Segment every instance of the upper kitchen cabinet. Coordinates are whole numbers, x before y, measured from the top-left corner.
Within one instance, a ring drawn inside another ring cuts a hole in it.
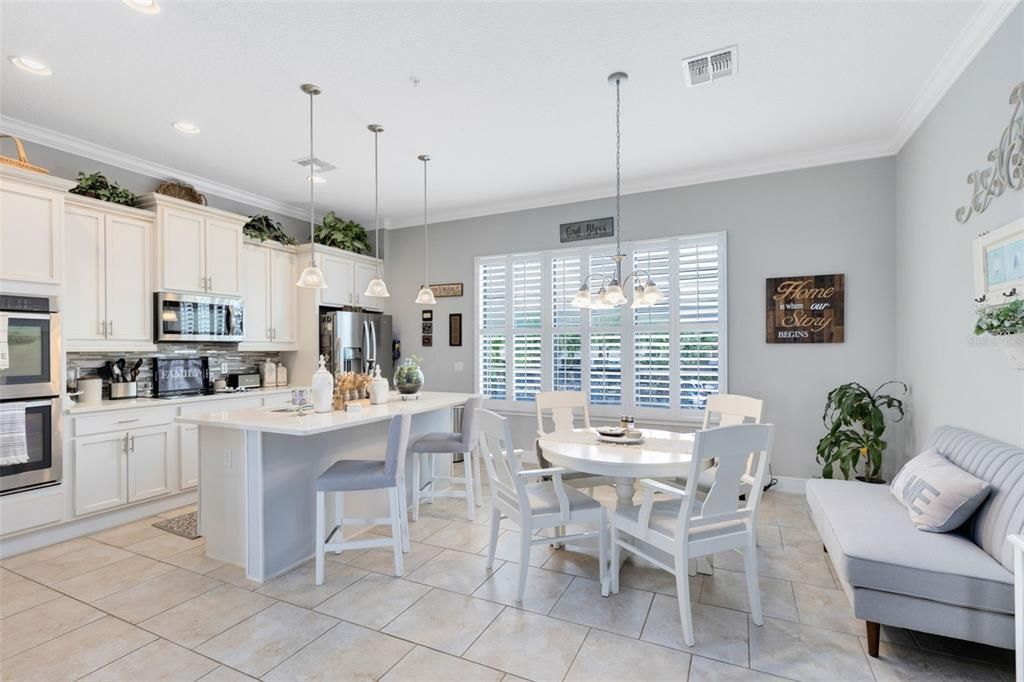
[[[380,310],[382,306],[382,298],[362,296],[369,281],[375,276],[377,261],[373,257],[361,255],[317,244],[314,248],[317,262],[324,274],[328,287],[319,291],[319,304],[324,306],[360,308],[370,310]],[[305,244],[297,247],[298,266],[301,267],[308,263],[310,246]]]
[[[245,342],[239,349],[260,350],[295,350],[296,328],[297,289],[295,285],[296,275],[296,257],[293,248],[269,242],[245,242],[243,249],[243,296],[245,303]]]
[[[139,206],[156,211],[156,289],[160,291],[236,296],[242,293],[242,261],[243,227],[246,217],[158,194],[152,193],[140,197]]]
[[[68,285],[64,289],[63,321],[67,350],[105,349],[112,347],[141,350],[153,348],[152,319],[152,238],[154,219],[151,212],[69,194],[65,202],[65,268]]]
[[[37,289],[60,284],[63,278],[62,263],[62,246],[64,222],[64,201],[68,189],[75,186],[74,182],[51,177],[46,175],[2,166],[0,170],[0,289],[9,290],[8,282],[20,284],[13,287],[23,290]]]

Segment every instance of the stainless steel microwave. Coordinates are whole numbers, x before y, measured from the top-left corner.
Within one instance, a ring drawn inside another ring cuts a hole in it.
[[[237,343],[245,339],[243,298],[235,297],[224,297],[156,292],[154,296],[154,341],[159,342],[214,342]]]

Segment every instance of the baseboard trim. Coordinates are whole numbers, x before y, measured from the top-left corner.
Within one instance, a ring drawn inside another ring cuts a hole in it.
[[[780,476],[776,476],[777,484],[771,489],[784,493],[804,495],[805,491],[805,484],[807,479],[798,477]]]
[[[7,558],[54,544],[96,533],[177,508],[195,503],[197,496],[196,491],[192,490],[102,514],[69,521],[38,529],[27,531],[0,541],[0,559]]]

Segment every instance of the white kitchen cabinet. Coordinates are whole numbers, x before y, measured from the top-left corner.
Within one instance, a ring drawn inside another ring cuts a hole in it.
[[[293,350],[296,338],[296,318],[297,296],[295,283],[295,254],[290,247],[256,243],[246,243],[243,248],[243,271],[242,290],[245,303],[245,328],[246,340],[242,350],[255,348]]]
[[[176,486],[173,482],[174,460],[176,453],[172,450],[171,425],[141,429],[135,429],[128,432],[128,461],[127,465],[128,477],[128,502],[134,502],[169,493]]]
[[[327,283],[327,288],[321,291],[321,302],[326,305],[337,306],[345,306],[356,305],[353,293],[354,285],[354,261],[348,257],[335,255],[319,254],[318,258]]]
[[[140,197],[139,206],[156,211],[157,246],[156,250],[157,290],[178,292],[235,296],[240,295],[242,290],[243,226],[247,219],[242,216],[158,194],[152,193]]]
[[[150,274],[152,215],[148,212],[81,197],[70,197],[67,201],[65,229],[67,284],[64,289],[64,334],[68,350],[84,350],[109,348],[132,349],[152,346],[152,291]]]
[[[62,247],[64,224],[64,199],[67,191],[76,183],[36,173],[5,167],[0,170],[0,281],[53,285],[61,284],[63,276],[62,261]]]
[[[296,276],[295,274],[296,258],[294,253],[272,248],[270,252],[270,316],[272,332],[272,341],[276,344],[293,344],[296,340],[296,328],[297,289],[295,285]]]
[[[354,292],[357,305],[364,309],[373,310],[380,310],[382,307],[383,299],[379,297],[365,296],[364,294],[370,281],[376,277],[376,265],[359,262],[355,262],[355,285]]]
[[[76,516],[124,505],[128,502],[127,465],[128,461],[127,450],[128,435],[126,431],[111,433],[74,439],[74,507]]]
[[[195,425],[178,425],[179,460],[179,487],[183,490],[198,486],[199,472],[199,427]]]

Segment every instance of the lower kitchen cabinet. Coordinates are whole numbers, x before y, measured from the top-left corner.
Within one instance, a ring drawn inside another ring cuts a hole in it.
[[[176,487],[173,481],[174,468],[173,463],[174,454],[171,437],[173,426],[167,426],[133,430],[128,433],[128,502],[134,502],[169,493]]]
[[[128,503],[127,464],[127,432],[120,432],[77,438],[74,442],[74,506],[76,515],[82,515],[119,506]]]
[[[178,425],[179,447],[179,488],[184,489],[197,487],[199,477],[199,425]]]

